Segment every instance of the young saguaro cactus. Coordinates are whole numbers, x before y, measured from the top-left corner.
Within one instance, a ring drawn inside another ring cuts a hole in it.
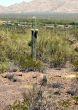
[[[31,44],[32,48],[32,56],[33,60],[36,60],[36,43],[37,39],[38,29],[33,30],[35,29],[30,30],[32,31],[32,46]]]
[[[32,27],[31,31],[32,35],[31,42],[32,46],[31,44],[32,50],[31,52],[33,60],[36,60],[36,42],[38,33],[38,29],[36,27],[36,17],[33,17]]]

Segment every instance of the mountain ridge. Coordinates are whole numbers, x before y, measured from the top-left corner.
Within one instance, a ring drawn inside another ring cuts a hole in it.
[[[71,0],[73,1],[69,0],[32,0],[31,2],[27,2],[23,1],[24,2],[14,4],[9,6],[1,6],[0,4],[0,13],[15,13],[30,12],[57,12],[72,13],[78,13],[78,1],[76,0]]]

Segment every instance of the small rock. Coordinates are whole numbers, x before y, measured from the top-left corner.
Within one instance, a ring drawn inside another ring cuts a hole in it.
[[[57,67],[56,70],[61,70],[61,67]]]
[[[58,90],[54,92],[54,95],[60,95],[60,92]]]
[[[75,95],[75,91],[71,90],[68,90],[66,93],[73,96]]]
[[[15,78],[12,79],[13,82],[17,82],[17,79]]]
[[[22,78],[22,74],[18,74],[15,76],[21,76]]]
[[[54,77],[61,77],[61,75],[57,75]]]
[[[53,83],[52,86],[54,88],[62,88],[62,84],[58,83]]]
[[[14,82],[20,82],[22,80],[20,79],[16,77],[15,77],[11,80]]]
[[[31,77],[34,79],[38,77],[36,76]]]
[[[7,73],[4,77],[4,78],[8,78],[9,80],[13,79],[14,75],[13,73]]]

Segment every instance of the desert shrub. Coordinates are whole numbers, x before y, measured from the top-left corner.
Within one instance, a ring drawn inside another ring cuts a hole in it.
[[[26,57],[21,56],[19,63],[21,67],[21,69],[26,70],[26,69],[30,71],[32,70],[33,71],[37,71],[35,70],[42,71],[44,68],[44,63],[43,65],[42,61],[38,60],[35,61],[30,57],[29,56],[25,58]]]
[[[27,101],[25,102],[24,100],[23,102],[19,101],[15,101],[13,105],[9,105],[7,108],[7,110],[30,110],[28,108]]]
[[[23,70],[30,69],[35,70],[39,70],[43,68],[43,64],[42,61],[38,60],[37,61],[33,61],[31,57],[31,52],[30,54],[31,50],[31,49],[28,45],[28,40],[29,42],[28,38],[29,40],[28,36],[27,38],[22,34],[23,37],[21,41],[21,39],[20,35],[16,34],[16,33],[12,35],[11,33],[6,33],[8,34],[4,33],[4,36],[1,34],[0,40],[1,38],[0,43],[0,61],[2,62],[7,61],[8,58],[8,63],[10,62],[14,62],[14,65],[18,65],[19,68]]]
[[[76,105],[78,105],[78,96],[73,96],[72,98],[75,102]]]
[[[7,31],[6,26],[3,31],[0,31],[0,62],[3,62],[8,60],[8,62],[14,62],[15,65],[18,65],[18,67],[24,70],[29,68],[33,70],[39,70],[43,68],[43,64],[42,62],[46,63],[50,65],[50,67],[63,67],[65,65],[66,61],[71,61],[72,57],[72,54],[74,57],[74,52],[72,51],[78,50],[76,45],[76,48],[72,48],[72,46],[68,40],[68,36],[72,35],[72,34],[74,30],[69,30],[65,32],[63,31],[65,30],[53,29],[55,30],[42,28],[39,29],[39,33],[37,41],[37,61],[33,61],[31,58],[31,49],[28,45],[29,40],[30,42],[31,37],[29,29],[26,30],[26,33],[20,33],[20,34],[16,32],[17,31],[17,27],[16,27],[16,31],[14,30],[9,28],[8,32],[6,33],[5,29]],[[73,58],[73,63],[75,60],[73,56]],[[13,33],[11,32],[14,31]]]
[[[46,86],[48,81],[47,82],[47,77],[44,75],[40,83],[41,86]]]
[[[38,42],[38,54],[39,58],[46,62],[49,62],[53,67],[62,66],[66,63],[67,60],[70,60],[73,50],[70,45],[68,41],[64,39],[66,38],[63,36],[52,36],[54,37],[48,36],[49,37],[43,36],[43,38],[40,38]]]
[[[65,108],[68,108],[70,104],[70,100],[62,100],[62,102],[60,102],[60,105]]]
[[[75,72],[76,71],[78,71],[78,53],[74,53],[72,57],[71,63],[73,64]]]
[[[74,45],[72,46],[75,51],[78,52],[78,42],[74,43],[76,44],[72,44]]]
[[[78,68],[78,59],[74,59],[73,61],[73,65],[77,68]]]
[[[37,85],[34,85],[32,90],[27,92],[24,92],[23,95],[23,101],[22,102],[20,101],[15,101],[13,105],[9,105],[7,110],[45,110],[45,105],[44,107],[43,99],[42,94],[43,96],[43,92],[40,86],[39,88]]]
[[[9,67],[8,63],[6,62],[0,62],[0,73],[2,73],[8,71]]]

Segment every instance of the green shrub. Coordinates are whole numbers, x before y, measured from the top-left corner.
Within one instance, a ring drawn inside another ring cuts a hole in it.
[[[65,108],[68,108],[70,104],[70,100],[61,100],[63,101],[59,102],[60,105]]]
[[[29,57],[25,57],[21,56],[20,61],[19,63],[22,69],[26,70],[26,69],[34,71],[38,70],[39,71],[43,70],[44,68],[44,63],[43,65],[42,61],[38,60],[34,61],[31,57],[27,56]]]
[[[73,65],[75,70],[78,70],[78,53],[74,53],[72,57],[72,61],[71,62]]]
[[[23,101],[24,102],[19,101],[15,101],[13,105],[8,106],[8,110],[29,110],[28,107],[27,102]]]
[[[7,62],[0,62],[0,73],[2,73],[8,71],[9,67]]]
[[[33,68],[33,70],[39,69],[44,67],[43,66],[42,62],[49,64],[50,64],[51,67],[59,67],[57,66],[63,67],[65,65],[66,61],[71,61],[72,57],[72,54],[74,57],[74,54],[76,53],[72,52],[76,50],[77,53],[77,47],[76,48],[72,48],[72,46],[69,41],[68,39],[73,33],[74,29],[72,30],[66,30],[68,31],[57,29],[47,29],[40,27],[39,32],[39,34],[37,40],[37,59],[40,59],[35,62],[34,60],[33,62],[30,56],[31,54],[31,49],[28,45],[29,40],[30,42],[31,36],[31,32],[30,30],[26,28],[26,30],[24,29],[22,29],[22,31],[20,34],[18,33],[19,29],[19,27],[15,27],[16,29],[14,30],[11,26],[11,30],[10,27],[7,32],[7,28],[5,26],[2,28],[0,28],[4,31],[0,31],[0,62],[7,62],[7,58],[10,62],[14,62],[14,64],[18,65],[21,69],[32,68]],[[73,64],[75,62],[77,66],[77,62],[76,61],[73,56]],[[25,34],[23,31],[26,31]],[[20,29],[21,31],[21,26]],[[76,31],[78,31],[77,29]]]
[[[63,66],[66,62],[66,61],[70,60],[71,56],[73,52],[73,50],[70,45],[68,41],[66,39],[65,41],[65,36],[55,36],[51,37],[52,36],[45,37],[47,36],[44,37],[39,39],[38,44],[38,57],[44,61],[50,63],[52,66],[53,64],[53,67]]]
[[[76,102],[74,103],[78,105],[78,96],[75,96],[71,98]]]

